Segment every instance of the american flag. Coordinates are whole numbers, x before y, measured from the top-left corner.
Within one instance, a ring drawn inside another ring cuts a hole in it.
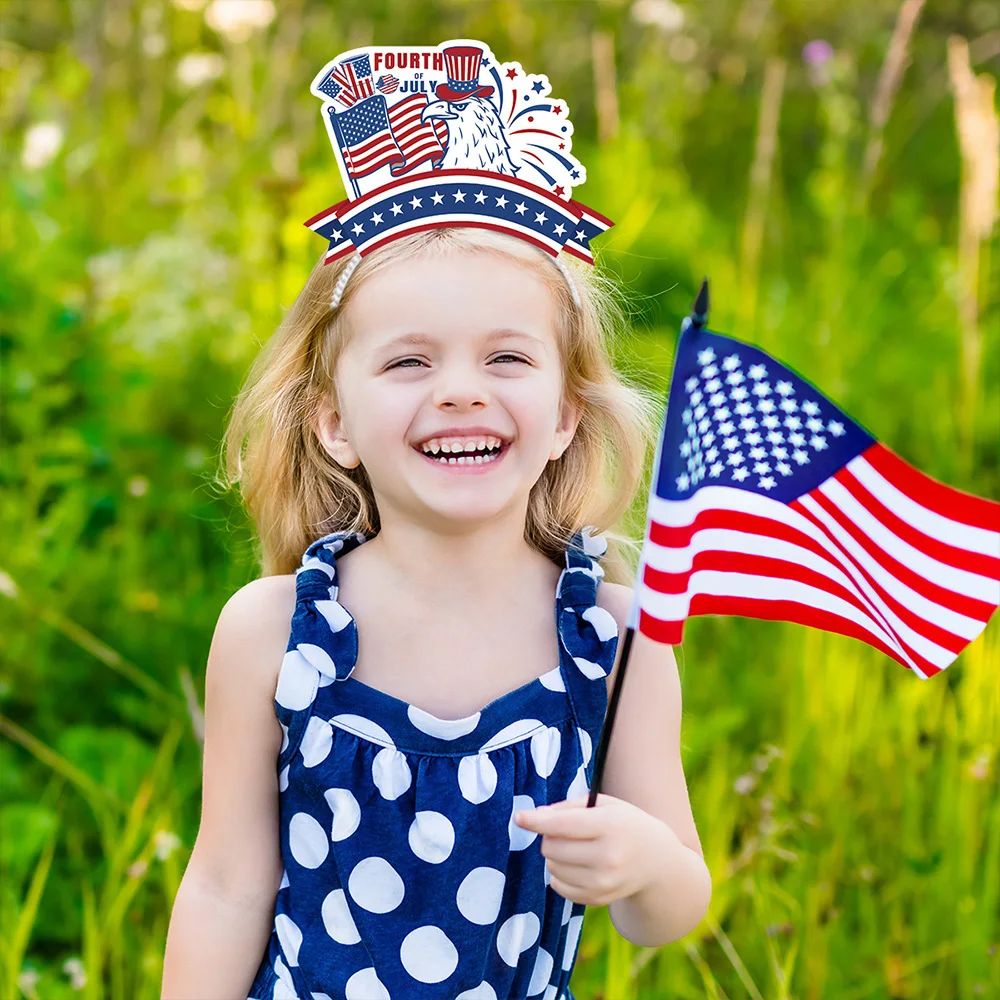
[[[386,164],[402,164],[405,158],[394,137],[387,112],[385,98],[380,95],[375,95],[360,102],[342,113],[336,114],[331,107],[330,112],[340,143],[348,173],[355,178],[362,177],[373,172]]]
[[[713,614],[788,621],[860,638],[926,679],[946,668],[983,629],[1000,602],[1000,505],[940,484],[897,457],[800,376],[753,346],[710,332],[688,319],[680,337],[649,501],[646,537],[638,571],[631,625],[655,641],[678,644],[688,616]]]
[[[405,161],[392,167],[390,172],[395,176],[404,174],[419,164],[428,160],[434,161],[443,158],[448,134],[445,120],[435,119],[426,123],[421,122],[421,114],[428,102],[426,94],[418,93],[399,101],[388,109],[388,114],[392,133]]]
[[[396,77],[390,74],[382,74],[375,83],[379,91],[384,94],[389,94],[393,93],[397,90],[399,81]]]

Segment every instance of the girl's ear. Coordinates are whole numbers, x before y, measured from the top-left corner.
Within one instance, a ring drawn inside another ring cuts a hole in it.
[[[550,460],[559,459],[573,439],[582,415],[582,410],[579,405],[564,397],[554,438],[552,450],[550,454]]]
[[[343,468],[356,468],[362,461],[348,439],[340,414],[327,404],[323,404],[315,418],[314,431],[324,450]]]

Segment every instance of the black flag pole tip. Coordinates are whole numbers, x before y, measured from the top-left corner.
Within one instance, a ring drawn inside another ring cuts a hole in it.
[[[691,318],[693,326],[704,327],[707,323],[710,305],[709,286],[708,278],[704,277],[692,309]]]

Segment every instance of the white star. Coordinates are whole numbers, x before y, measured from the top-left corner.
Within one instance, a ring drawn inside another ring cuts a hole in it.
[[[698,377],[690,377],[685,383],[685,388],[689,393],[695,391],[699,384]]]
[[[764,448],[758,446],[751,448],[750,453],[751,458],[759,461],[765,459],[768,451]]]
[[[734,469],[732,473],[732,478],[740,482],[746,479],[750,474],[746,468],[740,467],[741,468]]]
[[[401,214],[403,208],[398,203],[394,203],[391,207],[392,212],[394,216]]]
[[[776,446],[771,449],[771,455],[778,459],[786,459],[788,454],[787,449],[780,446]]]
[[[585,234],[582,230],[578,230],[575,235],[578,241],[582,241],[586,238]]]
[[[800,465],[808,464],[809,460],[808,454],[804,451],[800,450],[796,450],[792,456],[796,463]]]
[[[703,434],[709,430],[711,426],[711,422],[710,418],[706,417],[699,421],[698,426],[698,430]]]
[[[544,212],[535,213],[536,222],[540,225],[542,225],[547,221],[547,217]]]
[[[816,416],[819,412],[819,406],[814,401],[808,400],[802,403],[802,409],[810,416]]]
[[[825,438],[815,433],[810,439],[810,444],[815,450],[820,451],[827,449],[827,443]]]
[[[724,393],[715,393],[710,398],[709,403],[714,407],[722,407],[726,400],[726,397]]]
[[[526,203],[522,202],[515,206],[516,214],[524,214],[527,209]]]
[[[776,388],[779,394],[786,397],[792,394],[794,390],[792,384],[787,381],[780,381],[776,384]]]
[[[765,475],[771,471],[770,464],[764,461],[757,461],[754,465],[754,472],[760,475]]]
[[[689,489],[690,481],[688,474],[683,474],[675,479],[679,491],[685,491]]]
[[[815,432],[813,433],[823,430],[824,426],[823,421],[817,418],[813,417],[806,421],[806,425],[809,430]]]
[[[342,230],[337,229],[332,232],[332,239],[340,241],[342,234]]]
[[[465,194],[466,193],[460,190],[456,190],[453,194],[455,201],[464,203]]]
[[[507,199],[502,195],[496,198],[496,203],[498,207],[504,208],[507,203]]]
[[[797,402],[791,398],[784,398],[779,405],[781,410],[790,414],[796,412],[798,408]]]
[[[724,406],[722,406],[715,410],[714,416],[717,421],[725,421],[730,418],[731,414],[728,408]]]
[[[709,475],[716,479],[721,474],[724,469],[724,466],[722,462],[716,462],[709,468]]]
[[[746,389],[742,387],[735,387],[730,393],[730,398],[734,400],[739,401],[746,399],[748,395],[748,393]]]
[[[765,414],[773,412],[776,409],[775,404],[772,400],[764,398],[760,400],[757,405],[757,410]]]
[[[565,232],[565,228],[560,222],[554,229],[554,234],[561,236]]]
[[[721,384],[720,380],[716,378],[713,378],[705,384],[705,390],[711,393],[717,392],[721,388]]]
[[[694,405],[700,404],[703,398],[703,394],[700,390],[696,390],[690,394],[690,402]]]
[[[702,377],[706,379],[713,379],[718,373],[718,368],[713,364],[703,368],[702,373]]]
[[[736,406],[735,410],[738,415],[745,417],[753,412],[751,404],[741,403]]]
[[[776,429],[781,424],[777,417],[769,415],[762,418],[761,422],[767,429],[772,430]]]
[[[740,421],[740,427],[745,431],[755,430],[758,425],[756,421],[752,416],[748,416]]]
[[[762,397],[770,395],[772,391],[770,385],[766,382],[758,382],[752,389],[753,393],[759,397]]]
[[[476,204],[481,204],[485,203],[486,197],[485,193],[482,191],[479,192],[474,195]]]
[[[794,431],[799,429],[802,424],[801,418],[790,416],[783,420],[784,426]]]
[[[692,420],[692,414],[690,409],[685,409],[682,414],[682,421],[686,424],[690,424]]]
[[[740,359],[738,355],[734,354],[725,358],[723,362],[723,366],[726,370],[731,372],[740,366]]]
[[[796,448],[801,448],[805,443],[805,436],[799,433],[794,433],[789,435],[788,441]]]
[[[846,432],[843,424],[837,421],[831,420],[827,426],[828,431],[834,436],[837,437],[843,436]]]
[[[681,443],[680,448],[680,453],[682,457],[688,457],[691,453],[691,445],[690,441],[686,440]]]
[[[762,364],[755,364],[749,368],[748,373],[753,380],[758,381],[765,378],[767,374],[766,367]]]
[[[718,457],[719,453],[717,448],[711,447],[705,454],[705,460],[708,462],[714,462]]]
[[[381,213],[373,213],[373,216],[371,218],[372,223],[376,225],[381,224],[383,220],[383,217]]]
[[[443,196],[439,192],[435,191],[434,195],[432,197],[432,202],[436,205],[443,203]]]
[[[734,452],[729,455],[727,461],[729,465],[738,466],[742,464],[744,460],[743,455],[739,452]]]
[[[414,195],[410,202],[412,208],[416,209],[422,207],[422,200]]]
[[[730,421],[726,421],[725,423],[721,424],[718,429],[719,434],[725,436],[732,435],[735,431],[734,424]]]
[[[698,352],[697,357],[699,365],[704,366],[711,364],[715,360],[716,355],[713,349],[710,347]]]
[[[704,417],[707,412],[707,408],[703,405],[697,405],[694,411],[695,418],[699,420]]]
[[[715,440],[715,435],[710,432],[703,435],[702,439],[702,443],[703,447],[708,447],[713,444]]]
[[[734,386],[738,385],[745,381],[745,376],[739,371],[732,371],[726,378],[727,383]]]
[[[784,435],[779,431],[773,431],[767,435],[767,439],[771,444],[778,445],[782,444],[784,441]]]
[[[758,488],[769,490],[775,487],[776,483],[773,477],[765,476],[758,481]]]
[[[363,227],[360,223],[356,223],[352,228],[353,232],[357,235],[363,232]]]
[[[739,440],[735,437],[725,438],[723,442],[723,447],[728,451],[732,451],[739,447]]]
[[[747,444],[754,445],[759,445],[762,440],[761,434],[755,431],[753,432],[745,433],[745,440]]]
[[[793,470],[787,463],[782,461],[777,463],[776,467],[778,472],[785,476],[792,475]]]

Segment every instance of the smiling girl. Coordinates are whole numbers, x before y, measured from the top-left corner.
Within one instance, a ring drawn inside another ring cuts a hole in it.
[[[236,592],[220,615],[207,667],[203,805],[200,831],[175,903],[168,936],[162,994],[167,1000],[300,997],[304,1000],[496,1000],[532,997],[566,1000],[586,905],[610,905],[615,927],[637,944],[656,946],[684,935],[703,917],[711,890],[680,764],[680,688],[670,649],[637,636],[596,808],[584,808],[631,593],[622,540],[610,533],[634,497],[653,429],[650,404],[615,375],[606,348],[613,311],[594,269],[566,268],[523,240],[479,228],[446,227],[404,236],[347,266],[317,266],[237,401],[227,433],[230,463],[258,529],[265,576]]]

